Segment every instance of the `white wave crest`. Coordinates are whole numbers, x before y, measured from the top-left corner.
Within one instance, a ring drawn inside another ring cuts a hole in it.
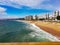
[[[34,36],[39,36],[43,38],[45,38],[51,40],[51,41],[56,42],[57,41],[60,42],[60,40],[54,36],[49,33],[39,28],[39,27],[36,26],[35,24],[31,24],[31,26],[29,28],[33,29],[34,32],[31,32],[30,35],[32,35],[34,37]],[[32,27],[31,27],[32,26]]]

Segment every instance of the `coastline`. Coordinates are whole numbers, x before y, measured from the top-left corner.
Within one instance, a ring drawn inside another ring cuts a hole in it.
[[[50,41],[55,42],[60,42],[60,40],[54,36],[50,33],[47,32],[40,27],[39,27],[35,24],[30,24],[35,27],[40,31],[41,31],[47,35],[45,37],[49,39]]]
[[[58,37],[54,34],[57,32],[53,33],[47,30],[54,30],[52,29],[47,27],[41,26],[37,24],[33,21],[22,21],[22,22],[30,24],[33,26],[35,26],[37,29],[47,34],[48,39],[52,41],[52,42],[56,41],[54,42],[60,42],[59,38],[56,38]],[[19,20],[18,19],[18,21],[19,21]],[[40,29],[41,29],[42,30],[40,30]]]
[[[60,31],[59,30],[55,30],[54,28],[49,27],[49,25],[47,26],[40,25],[36,23],[34,24],[43,30],[49,33],[54,36],[60,40]],[[52,26],[52,25],[51,24],[51,26]],[[56,28],[57,28],[57,27],[56,26]]]

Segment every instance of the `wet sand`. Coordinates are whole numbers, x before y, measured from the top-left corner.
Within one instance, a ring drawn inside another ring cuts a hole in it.
[[[54,36],[56,36],[59,40],[60,38],[60,23],[53,22],[49,22],[37,21],[31,21],[29,22],[34,24],[45,31],[53,35]]]

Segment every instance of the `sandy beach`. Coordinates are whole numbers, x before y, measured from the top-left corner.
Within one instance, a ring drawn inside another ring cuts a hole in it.
[[[25,22],[29,23],[34,24],[38,27],[47,32],[54,36],[60,40],[60,23],[53,22],[49,22],[39,21],[24,21],[26,20],[22,21]],[[18,19],[18,21],[19,21],[19,20]]]
[[[54,36],[60,40],[60,23],[53,22],[49,22],[39,21],[26,21],[24,20],[23,22],[34,24],[38,27],[47,32]],[[18,19],[18,21],[19,21],[19,20]]]
[[[53,22],[49,22],[39,21],[29,21],[29,22],[34,24],[45,31],[53,35],[54,36],[56,36],[59,40],[60,38],[60,23]]]

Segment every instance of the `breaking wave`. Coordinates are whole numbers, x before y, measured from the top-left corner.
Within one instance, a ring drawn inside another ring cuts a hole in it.
[[[11,21],[13,20],[2,20],[4,21],[0,21],[0,42],[48,42],[55,41],[59,41],[57,38],[46,32],[39,28],[33,24],[31,24],[23,22],[13,21],[15,20]]]

